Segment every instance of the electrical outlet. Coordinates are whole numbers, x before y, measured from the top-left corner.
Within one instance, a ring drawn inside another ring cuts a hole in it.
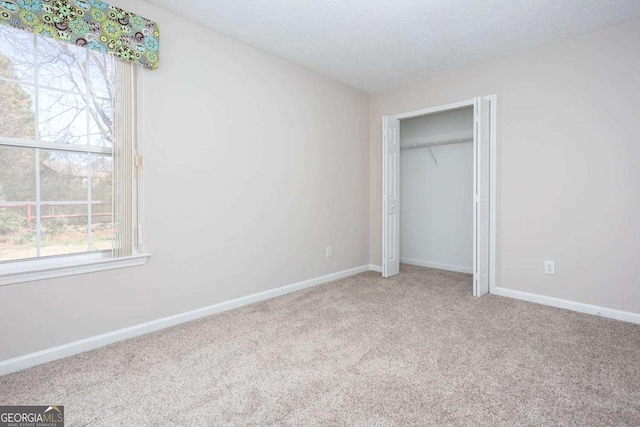
[[[332,246],[327,246],[326,249],[326,257],[328,258],[332,257]]]
[[[546,260],[548,261],[544,261],[544,270],[545,274],[555,275],[555,261],[550,261]]]

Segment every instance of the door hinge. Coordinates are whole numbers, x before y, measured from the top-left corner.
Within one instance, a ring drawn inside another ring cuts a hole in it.
[[[134,155],[134,162],[135,166],[138,170],[138,174],[141,175],[143,175],[143,158],[141,154],[138,154],[137,151]]]
[[[477,203],[481,202],[480,201],[480,196],[476,194],[474,197],[474,201]]]

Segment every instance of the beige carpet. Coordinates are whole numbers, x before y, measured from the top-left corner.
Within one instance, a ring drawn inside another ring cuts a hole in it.
[[[640,326],[494,296],[472,298],[470,275],[404,266],[399,277],[383,281],[377,273],[367,273],[109,346],[101,349],[0,378],[0,404],[65,405],[67,425],[126,426],[184,425],[203,426],[238,425],[338,425],[361,426],[425,425],[496,426],[640,426]]]

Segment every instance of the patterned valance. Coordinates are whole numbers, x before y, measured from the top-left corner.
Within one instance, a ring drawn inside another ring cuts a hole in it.
[[[151,70],[159,67],[159,28],[157,23],[98,0],[0,0],[0,23],[40,35],[71,43],[104,53],[116,56],[123,60],[139,63]]]

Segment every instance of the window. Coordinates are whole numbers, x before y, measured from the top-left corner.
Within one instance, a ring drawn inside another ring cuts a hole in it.
[[[16,265],[23,265],[20,271],[32,270],[38,263],[24,261],[47,261],[46,265],[59,266],[70,261],[85,263],[90,259],[106,260],[133,256],[140,245],[138,241],[136,196],[139,185],[131,158],[135,155],[134,121],[135,77],[133,66],[111,56],[8,27],[0,27],[0,276],[8,268],[14,272]]]

